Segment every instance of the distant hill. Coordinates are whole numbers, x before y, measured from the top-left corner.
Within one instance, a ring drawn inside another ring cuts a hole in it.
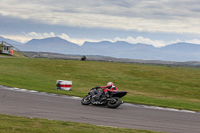
[[[83,47],[84,51],[88,54],[93,55],[98,54],[96,55],[101,55],[114,57],[121,58],[128,58],[141,59],[145,58],[148,59],[149,57],[148,53],[152,53],[155,52],[156,48],[151,45],[143,44],[132,44],[125,42],[122,41],[113,43],[111,42],[107,42],[108,41],[104,42],[100,42],[96,43],[90,42],[85,42],[82,47]]]
[[[159,48],[157,48],[151,45],[138,43],[139,44],[129,44],[131,43],[121,41],[115,42],[104,41],[100,42],[86,42],[81,46],[78,45],[65,40],[58,37],[51,37],[53,38],[38,39],[34,39],[30,41],[23,45],[15,45],[15,48],[16,47],[23,51],[45,52],[59,53],[63,54],[86,55],[97,55],[108,56],[118,58],[138,59],[147,60],[153,60],[174,61],[200,61],[200,45],[193,44],[187,43],[178,43]]]
[[[20,46],[19,47],[20,49],[24,51],[28,51],[43,52],[47,52],[60,53],[64,54],[68,53],[69,54],[73,54],[80,51],[81,49],[79,45],[75,44],[65,40],[58,37],[51,37],[53,38],[37,39],[33,39],[25,44],[26,45]]]
[[[178,43],[169,45],[164,47],[161,47],[160,50],[161,51],[164,56],[165,54],[165,60],[168,59],[168,60],[181,61],[200,61],[200,45],[188,43],[181,42],[183,43]]]
[[[109,42],[105,41],[107,42],[99,42],[95,43],[91,42],[85,42],[82,47],[87,54],[93,55],[97,54],[98,55],[102,55],[114,57],[119,58],[141,59],[144,60],[155,60],[174,61],[200,61],[200,45],[185,43],[178,43],[159,48],[153,47],[152,45],[144,44],[131,44],[123,41],[112,43],[113,42]]]
[[[189,43],[185,43],[183,42],[181,43],[177,43],[169,45],[166,46],[161,48],[161,50],[171,52],[180,52],[185,53],[188,52],[186,53],[190,52],[188,53],[193,52],[200,52],[200,45],[193,44]]]

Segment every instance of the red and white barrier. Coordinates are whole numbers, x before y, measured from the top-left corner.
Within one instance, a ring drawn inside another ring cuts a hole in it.
[[[57,90],[71,90],[72,86],[72,81],[61,80],[57,80],[56,85],[57,83]]]

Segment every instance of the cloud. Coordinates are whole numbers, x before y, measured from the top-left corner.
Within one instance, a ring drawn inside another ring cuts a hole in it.
[[[76,44],[81,45],[86,41],[84,40],[87,40],[94,41],[90,39],[85,39],[71,38],[66,34],[64,33],[60,34],[56,34],[53,32],[47,33],[43,33],[31,32],[29,33],[24,33],[25,37],[28,38],[37,39],[41,39],[53,37],[59,37],[66,40]]]
[[[33,38],[29,37],[20,35],[1,35],[2,37],[13,40],[18,42],[25,43],[31,40]]]
[[[200,40],[198,39],[193,39],[191,40],[187,40],[184,42],[196,44],[200,44]]]
[[[114,38],[114,42],[119,41],[123,41],[133,44],[141,43],[143,44],[147,44],[151,45],[155,47],[161,47],[175,43],[182,42],[184,41],[179,40],[179,39],[171,41],[154,40],[149,39],[151,38],[146,38],[142,36],[137,36],[139,37],[134,38],[130,36],[126,38],[120,38],[118,37]]]
[[[26,37],[30,37],[36,39],[40,39],[52,37],[56,37],[55,33],[54,32],[46,33],[39,33],[35,32],[31,32],[29,33],[24,33]]]
[[[10,39],[23,43],[25,43],[31,40],[32,39],[42,39],[52,37],[59,37],[70,42],[80,45],[80,46],[84,44],[84,42],[94,42],[109,41],[115,43],[113,42],[122,41],[127,42],[131,44],[135,44],[139,43],[153,45],[151,46],[157,47],[161,47],[172,44],[182,42],[190,43],[195,44],[199,44],[200,46],[200,41],[199,39],[185,40],[186,41],[180,40],[178,39],[169,41],[157,40],[153,40],[149,38],[146,38],[142,36],[138,36],[134,38],[134,37],[129,36],[125,38],[118,37],[112,38],[114,39],[105,38],[99,39],[83,38],[72,38],[66,34],[65,33],[59,34],[55,34],[54,32],[44,33],[31,32],[29,33],[22,33],[25,35],[1,35],[2,37]]]
[[[35,23],[39,23],[51,25],[57,25],[77,27],[100,28],[106,28],[126,30],[144,31],[151,32],[162,32],[185,33],[189,33],[200,34],[200,11],[199,13],[200,6],[200,2],[195,0],[186,1],[176,0],[170,1],[162,0],[158,1],[154,0],[149,1],[145,0],[136,1],[128,0],[119,1],[111,0],[97,0],[99,1],[87,0],[82,1],[80,0],[73,1],[69,0],[36,0],[32,1],[24,0],[2,0],[0,7],[0,15],[5,16],[27,20],[31,20]]]
[[[123,41],[128,42],[132,44],[142,43],[145,44],[153,45],[155,47],[159,47],[167,45],[166,42],[159,40],[152,40],[148,38],[145,38],[141,36],[139,36],[135,38],[134,38],[130,36],[126,38],[121,38],[117,37],[113,40],[118,41]]]

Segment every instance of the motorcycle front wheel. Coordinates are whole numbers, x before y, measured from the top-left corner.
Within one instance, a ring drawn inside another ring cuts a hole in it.
[[[89,105],[91,102],[91,96],[89,95],[87,95],[84,97],[83,98],[81,101],[82,105]]]
[[[118,97],[113,97],[113,100],[111,100],[107,102],[107,106],[110,108],[115,108],[119,107],[122,103],[121,99]]]

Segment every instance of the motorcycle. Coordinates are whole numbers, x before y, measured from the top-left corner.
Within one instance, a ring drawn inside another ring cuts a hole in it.
[[[97,105],[105,105],[110,108],[116,108],[120,106],[123,102],[121,99],[121,97],[125,96],[128,93],[125,91],[115,91],[104,88],[103,89],[97,88],[93,88],[87,93],[89,94],[85,96],[81,101],[82,105],[90,105],[88,104]]]

